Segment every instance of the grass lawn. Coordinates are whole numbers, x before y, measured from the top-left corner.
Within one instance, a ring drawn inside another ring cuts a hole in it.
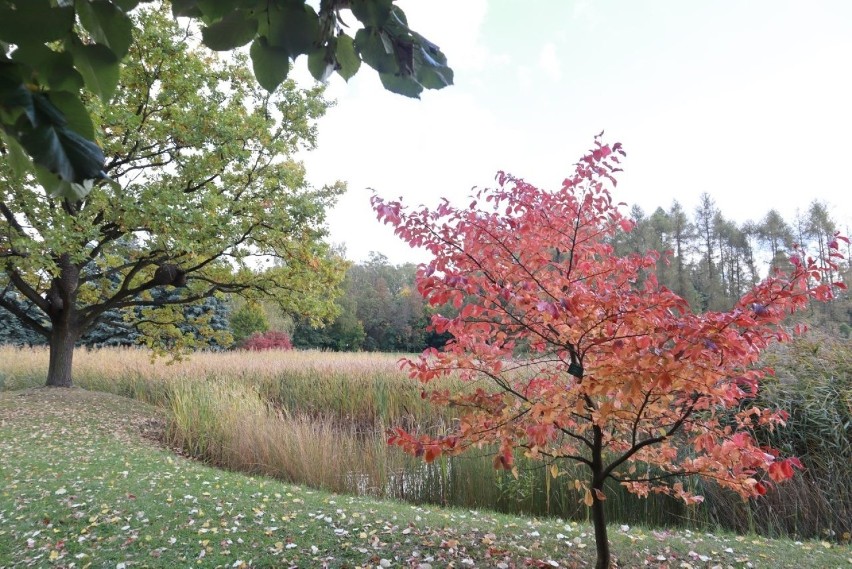
[[[594,565],[594,544],[590,526],[464,510],[424,507],[324,493],[268,479],[217,470],[175,455],[157,441],[163,422],[157,409],[117,396],[81,390],[37,389],[0,393],[0,567],[422,567],[585,567]],[[739,536],[612,527],[610,538],[619,567],[719,568],[740,567],[852,568],[852,547],[824,542],[798,542]]]

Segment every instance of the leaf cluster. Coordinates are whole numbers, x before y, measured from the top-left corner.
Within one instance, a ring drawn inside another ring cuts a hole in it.
[[[86,110],[84,89],[107,104],[116,93],[123,61],[131,61],[139,55],[129,49],[145,30],[136,26],[128,13],[139,5],[141,0],[79,0],[75,2],[56,2],[52,0],[0,0],[0,153],[7,154],[20,173],[28,168],[30,156],[45,187],[50,185],[52,197],[83,198],[98,180],[109,180],[104,170],[105,156],[96,140],[94,125]],[[440,48],[409,28],[404,12],[390,0],[324,0],[317,11],[304,0],[174,0],[171,5],[174,17],[189,17],[201,25],[201,41],[212,50],[230,51],[250,43],[250,54],[256,81],[269,92],[275,91],[288,76],[291,61],[305,54],[309,69],[315,78],[324,81],[335,71],[347,80],[358,72],[362,60],[375,69],[387,90],[415,98],[424,89],[438,89],[452,84],[453,74]],[[362,27],[353,37],[345,32],[341,11],[347,8]]]

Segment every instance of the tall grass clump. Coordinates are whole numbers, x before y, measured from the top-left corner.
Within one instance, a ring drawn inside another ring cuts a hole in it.
[[[166,433],[167,442],[184,450],[188,455],[204,459],[212,463],[237,468],[243,465],[233,459],[241,450],[237,440],[247,424],[257,423],[266,413],[266,407],[251,387],[233,383],[186,381],[171,384],[168,399],[169,416]],[[252,465],[246,463],[247,470]]]
[[[333,417],[323,417],[279,408],[262,399],[253,386],[230,381],[194,382],[176,383],[169,397],[167,441],[190,455],[229,469],[272,476],[332,491],[385,496],[390,472],[404,470],[410,466],[410,458],[385,444],[381,432],[365,432],[353,424],[345,426]]]
[[[813,332],[788,344],[776,346],[764,356],[763,363],[774,368],[775,377],[764,385],[758,399],[758,406],[782,408],[790,414],[786,427],[760,433],[764,444],[781,450],[784,455],[799,457],[805,467],[800,474],[756,501],[743,502],[712,484],[705,484],[706,507],[696,513],[706,522],[738,531],[753,531],[766,535],[835,538],[847,541],[852,537],[852,345],[846,340]]]

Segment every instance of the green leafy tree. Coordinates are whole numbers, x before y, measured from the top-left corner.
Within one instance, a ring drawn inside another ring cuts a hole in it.
[[[303,166],[289,157],[298,150],[315,145],[315,120],[328,108],[320,87],[302,91],[288,80],[272,95],[258,88],[240,55],[225,63],[206,50],[190,48],[190,35],[161,10],[141,10],[135,18],[136,39],[122,73],[114,102],[106,106],[96,97],[87,101],[86,117],[90,112],[103,133],[102,142],[107,160],[103,170],[118,183],[81,197],[56,199],[40,177],[14,170],[7,161],[0,162],[0,249],[3,253],[0,291],[15,293],[40,314],[36,319],[0,295],[0,305],[49,341],[51,351],[47,385],[69,386],[75,342],[109,310],[132,310],[148,346],[179,351],[200,344],[199,335],[185,333],[185,307],[221,293],[275,299],[284,310],[317,320],[334,316],[334,293],[343,275],[325,243],[324,212],[343,188],[338,186],[316,189],[307,186]],[[257,274],[256,257],[279,259],[276,268]],[[210,325],[197,328],[201,337],[217,333]]]
[[[366,263],[353,266],[349,271],[349,287],[346,294],[355,300],[357,317],[362,322],[365,333],[364,348],[370,351],[397,351],[404,352],[421,350],[424,346],[427,322],[424,310],[424,303],[415,286],[416,266],[412,264],[392,265],[384,255],[372,251]]]
[[[261,305],[256,302],[247,302],[239,309],[233,313],[230,320],[231,330],[235,343],[239,345],[256,332],[266,332],[269,328],[269,323]]]
[[[338,300],[340,312],[333,322],[329,325],[320,327],[312,325],[304,319],[297,321],[294,329],[292,341],[295,347],[305,349],[316,349],[336,351],[361,351],[366,336],[364,328],[356,313],[356,301],[352,294],[348,274],[343,286],[345,292]]]
[[[78,200],[98,180],[107,178],[106,154],[95,142],[93,123],[80,97],[83,86],[106,103],[117,93],[122,61],[133,63],[141,52],[132,49],[134,38],[146,32],[127,15],[141,0],[0,0],[0,135],[0,149],[9,154],[20,169],[26,165],[30,156],[44,178],[59,176],[51,192]],[[320,81],[336,72],[347,80],[357,73],[362,61],[377,71],[386,90],[417,98],[423,89],[439,89],[453,83],[453,73],[439,47],[409,28],[405,13],[391,0],[322,0],[318,11],[305,0],[172,0],[173,16],[189,17],[201,24],[201,41],[213,50],[228,51],[249,44],[253,71],[259,84],[273,93],[287,78],[291,61],[306,55],[310,72]],[[348,34],[342,12],[350,12],[360,25],[353,37]]]

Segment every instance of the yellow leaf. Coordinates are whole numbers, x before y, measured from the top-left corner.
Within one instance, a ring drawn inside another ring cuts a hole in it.
[[[556,464],[552,464],[550,468],[550,472],[551,476],[555,479],[558,475],[558,468]]]
[[[519,473],[517,467],[513,467],[511,472],[512,472],[513,477],[517,480],[519,477]]]
[[[591,491],[587,489],[585,494],[584,501],[584,502],[587,507],[591,507],[593,504],[594,500]]]

